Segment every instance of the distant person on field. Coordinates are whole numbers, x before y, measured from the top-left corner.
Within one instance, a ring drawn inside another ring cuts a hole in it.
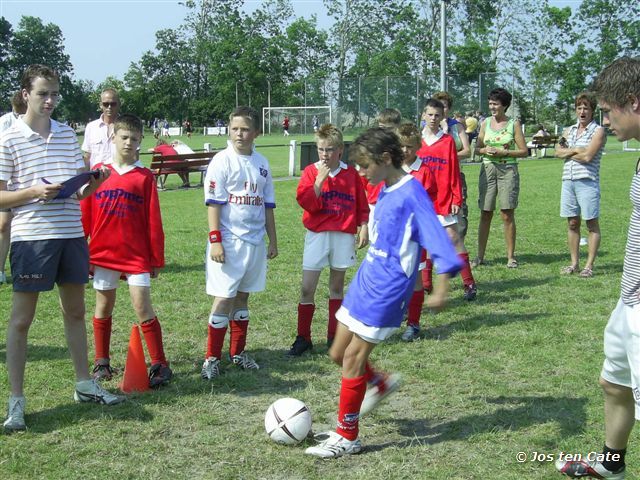
[[[114,89],[109,88],[104,90],[100,96],[100,108],[102,112],[99,118],[87,124],[82,145],[83,156],[86,165],[89,170],[98,164],[106,165],[111,161],[114,151],[114,147],[111,138],[113,134],[114,123],[118,115],[120,106],[120,102],[118,94]]]
[[[566,130],[562,135],[567,141],[566,147],[558,146],[555,151],[555,156],[564,160],[561,197],[560,216],[568,219],[568,242],[571,260],[571,264],[562,269],[561,273],[566,275],[576,273],[585,278],[592,277],[595,260],[600,243],[599,209],[600,205],[600,191],[599,176],[600,162],[606,142],[606,130],[597,124],[593,117],[597,103],[595,95],[589,92],[583,92],[576,97],[575,108],[577,123]],[[581,217],[585,220],[588,232],[588,253],[586,263],[581,271],[579,265],[580,229]]]
[[[479,199],[478,203],[481,213],[478,231],[478,253],[472,265],[477,266],[485,264],[485,255],[491,224],[496,204],[499,208],[503,224],[508,268],[518,268],[518,263],[515,256],[516,233],[515,210],[518,205],[520,186],[517,158],[527,157],[528,152],[520,121],[509,118],[505,113],[511,104],[512,96],[506,89],[496,88],[489,93],[488,98],[489,108],[492,115],[482,123],[475,149],[476,153],[482,156],[483,163],[481,167],[479,181]]]
[[[288,116],[285,116],[282,123],[283,131],[284,136],[289,136],[289,134],[290,120]]]
[[[317,132],[320,126],[319,120],[317,116],[318,115],[314,115],[312,119],[312,125],[315,133],[316,132]]]
[[[88,198],[90,217],[86,219],[88,228],[90,262],[94,269],[93,286],[96,292],[96,303],[93,324],[95,351],[93,375],[97,381],[110,380],[114,373],[110,360],[110,341],[112,330],[112,315],[116,300],[116,291],[122,274],[126,277],[133,307],[141,327],[151,359],[151,366],[149,370],[149,387],[154,388],[167,384],[173,375],[164,353],[161,325],[152,306],[150,291],[151,279],[157,277],[164,264],[164,235],[155,177],[137,158],[137,151],[142,140],[143,132],[142,122],[134,115],[124,114],[115,121],[112,141],[115,146],[115,154],[110,163],[105,166],[111,171],[108,179]]]
[[[440,309],[446,302],[449,276],[454,275],[460,268],[459,261],[449,239],[441,227],[423,187],[402,169],[403,156],[397,135],[389,129],[377,127],[366,131],[354,141],[349,157],[355,160],[372,185],[384,183],[374,215],[370,246],[366,256],[349,287],[343,303],[336,315],[339,321],[335,339],[329,353],[332,360],[341,367],[342,380],[340,389],[336,430],[319,434],[320,443],[305,450],[306,454],[324,458],[332,458],[359,453],[362,449],[359,434],[359,418],[372,410],[385,398],[398,389],[399,381],[398,376],[375,373],[369,361],[370,353],[378,344],[391,336],[401,324],[415,284],[421,248],[429,249],[438,265],[442,278],[428,301],[429,308]]]
[[[368,242],[368,226],[369,209],[364,187],[355,168],[341,161],[344,147],[341,130],[330,124],[325,124],[315,134],[319,161],[306,167],[302,173],[295,197],[303,210],[303,221],[306,231],[302,268],[301,294],[297,314],[297,336],[287,356],[299,356],[312,349],[311,328],[315,307],[315,295],[322,270],[329,266],[329,291],[327,343],[330,347],[334,339],[337,323],[335,315],[342,303],[346,270],[356,263],[356,248],[363,248]]]
[[[10,240],[12,215],[10,209],[0,209],[0,285],[7,282],[7,277],[5,273],[5,266],[10,247]],[[0,134],[14,125],[20,116],[26,113],[27,106],[23,98],[21,90],[14,93],[11,100],[12,111],[0,117]]]
[[[227,326],[231,325],[229,358],[233,364],[242,369],[259,369],[258,365],[245,350],[249,318],[248,301],[250,293],[265,290],[267,259],[274,259],[278,254],[274,209],[276,205],[272,175],[267,159],[255,151],[254,142],[260,132],[259,114],[253,108],[242,106],[236,108],[229,117],[230,137],[227,148],[214,156],[207,170],[204,189],[209,231],[206,258],[206,293],[214,297],[208,324],[208,335],[206,355],[201,372],[202,379],[211,380],[219,375],[222,352]],[[265,232],[269,239],[269,246],[265,247]]]
[[[167,144],[166,140],[160,139],[156,142],[156,146],[147,150],[150,153],[158,154],[162,156],[167,156],[178,155],[177,151],[172,144]],[[189,176],[187,172],[177,172],[179,176],[183,182],[182,188],[188,188],[190,185]],[[170,164],[173,162],[180,162],[180,160],[167,160],[165,163]]]
[[[162,127],[162,136],[165,137],[170,137],[170,135],[169,131],[170,125],[167,119],[166,118],[163,122]]]
[[[608,479],[623,479],[625,475],[625,456],[630,435],[636,420],[640,418],[640,339],[638,335],[640,295],[640,183],[640,173],[637,164],[631,182],[630,198],[633,208],[630,221],[622,276],[621,295],[604,331],[604,350],[605,358],[599,382],[604,392],[604,407],[605,437],[601,460],[585,455],[579,460],[556,460],[556,466],[559,471],[573,478],[590,477]],[[609,128],[620,142],[633,139],[640,141],[640,58],[621,57],[605,68],[597,77],[594,84],[596,96],[603,115],[603,126]]]
[[[216,123],[216,125],[218,129],[218,135],[216,136],[222,136],[223,131],[225,127],[224,121],[222,119],[218,119],[218,120]]]
[[[474,116],[474,112],[471,111],[466,114],[465,119],[465,132],[469,139],[471,154],[470,158],[472,162],[475,162],[475,147],[474,143],[477,137],[478,133],[478,119]]]
[[[190,139],[192,135],[193,129],[191,121],[188,118],[184,123],[184,130],[188,138]]]
[[[74,399],[79,402],[93,402],[109,405],[120,403],[125,398],[110,393],[102,388],[90,375],[88,368],[84,294],[89,272],[88,246],[84,236],[78,199],[92,194],[109,175],[109,170],[104,168],[86,184],[68,198],[56,198],[62,189],[62,183],[85,170],[85,164],[74,131],[50,118],[59,98],[59,75],[47,66],[35,64],[28,66],[21,78],[21,91],[28,110],[10,129],[0,134],[0,208],[11,208],[13,212],[10,262],[13,278],[13,298],[6,339],[6,361],[11,395],[9,399],[8,415],[3,425],[6,431],[24,430],[26,426],[24,416],[26,402],[23,391],[29,329],[33,321],[40,293],[51,290],[57,282],[65,334],[76,377]]]
[[[532,141],[537,138],[542,139],[550,137],[550,133],[546,130],[543,124],[538,124],[536,128],[536,132],[532,136],[532,140],[526,144],[528,149],[532,149],[532,157],[536,157],[536,150],[538,145]],[[547,149],[543,148],[542,156],[544,157]]]

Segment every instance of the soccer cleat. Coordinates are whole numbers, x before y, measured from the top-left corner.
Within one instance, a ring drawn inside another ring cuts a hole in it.
[[[306,340],[303,336],[298,335],[290,349],[286,354],[288,356],[300,356],[306,351],[313,349],[313,342]]]
[[[220,375],[220,371],[219,367],[220,361],[215,357],[208,357],[204,362],[202,367],[201,374],[202,379],[207,380],[211,380]]]
[[[26,403],[25,396],[18,397],[10,396],[9,401],[8,412],[7,417],[3,424],[4,429],[9,432],[25,430],[26,426],[24,418],[24,414]]]
[[[99,381],[108,381],[112,379],[115,374],[117,374],[117,370],[113,369],[109,364],[96,364],[93,369],[92,373],[94,380]]]
[[[570,461],[558,459],[555,464],[557,470],[561,473],[571,478],[591,478],[600,479],[623,480],[625,477],[625,466],[615,472],[608,471],[600,462],[594,460],[589,461],[585,460],[572,460]]]
[[[464,285],[464,289],[463,298],[468,301],[474,301],[477,295],[477,288],[476,283],[468,285]]]
[[[167,385],[171,379],[173,375],[172,371],[169,366],[158,363],[151,366],[149,372],[149,384],[150,388],[157,388],[161,386]]]
[[[335,432],[327,432],[320,435],[321,438],[326,438],[316,446],[310,447],[305,450],[305,454],[311,455],[323,458],[336,458],[345,455],[350,455],[360,453],[362,449],[361,441],[358,439],[351,441],[347,439]]]
[[[76,389],[74,393],[74,400],[77,402],[91,402],[106,405],[113,405],[121,403],[125,401],[127,397],[113,394],[101,387],[102,386],[93,379],[91,380],[76,383]]]
[[[406,329],[404,333],[402,334],[401,339],[406,342],[411,342],[419,338],[420,328],[418,325],[413,325],[409,324]]]
[[[400,376],[396,374],[393,374],[388,376],[367,390],[360,409],[360,415],[362,416],[369,413],[373,410],[385,399],[399,388],[400,384]]]
[[[259,366],[252,357],[251,357],[244,351],[237,355],[233,355],[231,358],[232,363],[237,366],[243,369],[259,369]]]

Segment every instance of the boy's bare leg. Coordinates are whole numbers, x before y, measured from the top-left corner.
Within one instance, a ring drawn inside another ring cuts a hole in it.
[[[39,292],[14,292],[12,300],[12,310],[8,325],[6,345],[6,361],[11,392],[12,396],[19,397],[23,396],[24,375],[26,362],[27,340],[28,332],[35,315],[36,308]]]
[[[149,287],[129,285],[129,289],[132,305],[140,323],[153,319],[156,315],[152,305],[150,291]]]
[[[64,321],[65,335],[70,353],[76,376],[77,382],[91,379],[88,366],[88,356],[87,337],[85,321],[84,284],[78,284],[66,283],[59,286],[59,297]]]
[[[95,312],[94,316],[97,318],[106,318],[111,316],[113,311],[116,300],[116,295],[117,289],[111,290],[96,290],[96,299]]]
[[[321,273],[321,271],[309,270],[303,270],[301,286],[301,290],[300,301],[301,304],[313,304],[314,300],[315,294]]]
[[[629,437],[635,422],[635,404],[631,389],[620,385],[613,384],[600,377],[599,382],[605,394],[605,443],[607,447],[617,450],[626,449]]]
[[[354,335],[345,325],[340,322],[338,322],[336,333],[333,343],[329,351],[329,355],[332,361],[341,366],[343,365],[343,358],[346,350]]]

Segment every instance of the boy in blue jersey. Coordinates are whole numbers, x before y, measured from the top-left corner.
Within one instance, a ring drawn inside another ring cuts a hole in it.
[[[334,342],[329,353],[331,358],[342,367],[342,382],[336,431],[323,434],[323,441],[316,446],[308,448],[305,453],[324,458],[331,458],[360,452],[362,447],[358,437],[358,422],[361,414],[372,409],[385,395],[378,393],[378,386],[372,387],[371,392],[365,391],[372,371],[367,359],[375,345],[387,338],[400,326],[411,297],[418,272],[421,247],[430,252],[441,278],[427,302],[428,307],[438,310],[444,306],[448,291],[448,278],[460,271],[461,263],[446,233],[440,224],[425,190],[420,183],[402,169],[403,155],[399,140],[395,133],[383,128],[373,128],[360,135],[352,145],[350,155],[360,166],[360,171],[373,186],[383,181],[385,185],[379,196],[370,232],[371,243],[365,259],[359,269],[336,316],[339,322]]]

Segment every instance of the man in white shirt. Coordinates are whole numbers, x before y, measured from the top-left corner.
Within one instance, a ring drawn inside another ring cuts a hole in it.
[[[105,164],[110,163],[113,155],[112,148],[113,144],[110,140],[113,130],[113,125],[118,115],[120,106],[120,100],[118,94],[114,89],[108,88],[101,93],[100,100],[101,116],[88,124],[85,130],[84,139],[82,146],[83,156],[86,165],[88,169],[99,163]]]

